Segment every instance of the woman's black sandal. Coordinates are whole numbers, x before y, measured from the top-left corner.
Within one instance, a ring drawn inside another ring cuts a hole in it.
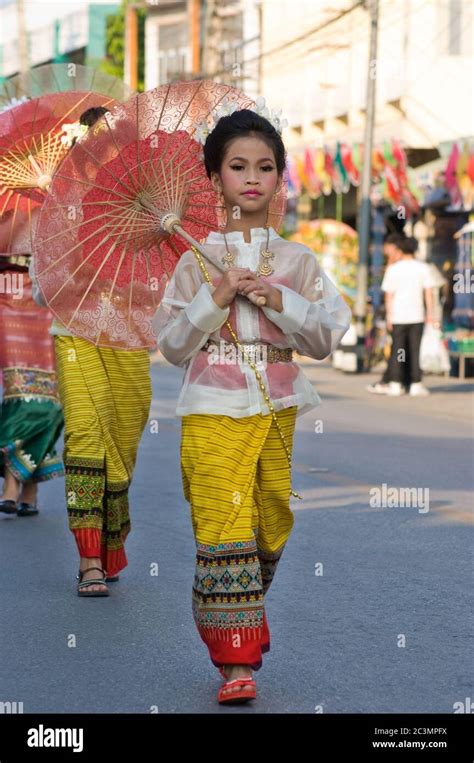
[[[17,516],[29,516],[38,515],[39,511],[36,505],[24,502],[20,502],[18,505]]]
[[[105,580],[106,583],[117,582],[119,581],[119,575],[117,574],[113,576],[109,576],[107,573]],[[79,576],[80,575],[76,576],[76,579],[79,580]]]
[[[106,573],[102,568],[94,567],[90,567],[89,569],[80,571],[76,579],[78,579],[77,592],[80,597],[100,597],[109,596],[109,591],[106,582]],[[83,582],[82,579],[85,573],[91,570],[97,570],[102,573],[103,577],[100,579],[92,579]],[[91,591],[83,590],[92,585],[98,585],[105,586],[106,590],[104,591]]]
[[[8,514],[17,514],[17,503],[12,500],[0,500],[0,512]]]

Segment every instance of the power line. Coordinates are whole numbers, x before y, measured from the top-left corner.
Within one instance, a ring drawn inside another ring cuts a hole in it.
[[[399,23],[404,17],[404,10],[401,14],[395,21],[392,16],[386,20],[385,24],[380,26],[380,32],[384,32],[389,27]],[[313,52],[315,49],[309,50],[299,51],[290,51],[290,55],[295,54],[301,57],[302,55],[306,56]],[[419,6],[412,10],[412,15],[416,13],[431,2],[431,0],[423,0]],[[367,20],[363,19],[357,26],[357,30],[364,28],[365,30],[367,27]],[[340,51],[334,50],[325,55],[325,60],[335,55]],[[287,58],[283,63],[283,65],[289,65],[294,64],[294,59],[292,60]],[[327,47],[323,40],[320,47],[327,51]],[[356,30],[352,29],[350,34],[353,34]],[[245,65],[246,61],[244,61],[240,64]]]
[[[360,5],[364,6],[364,2],[356,4],[337,17],[335,17],[319,27],[315,28],[295,39],[286,43],[280,48],[275,48],[271,51],[266,52],[252,58],[241,61],[233,61],[232,65],[238,64],[243,68],[243,72],[242,76],[245,77],[245,67],[248,63],[252,63],[260,60],[273,53],[292,47],[295,41],[306,38],[313,35],[318,29],[323,29],[336,21],[344,15],[346,16]],[[304,51],[291,49],[286,51],[284,60],[279,62],[282,69],[294,65],[295,61],[303,55],[307,55],[313,51],[309,50]],[[395,21],[391,16],[379,30],[383,32],[389,27],[400,22],[404,16],[404,10],[401,14]],[[432,1],[430,0],[423,0],[418,7],[411,10],[411,17],[422,9]],[[334,50],[324,57],[325,62],[340,51]],[[357,25],[357,29],[365,28],[367,24],[365,19]],[[255,37],[250,41],[243,41],[238,47],[243,48],[250,42],[255,42]],[[218,74],[228,73],[228,68],[220,70],[220,73],[211,76],[218,76]],[[328,50],[323,40],[321,47],[326,50]],[[353,27],[351,34],[355,31]],[[326,39],[330,40],[331,36]]]
[[[307,32],[269,51],[257,55],[243,62],[238,62],[242,64],[248,64],[256,62],[287,49],[292,46],[323,30],[343,18],[347,16],[359,7],[364,6],[364,0],[358,0],[351,7],[343,11],[336,16]],[[206,73],[206,77],[213,79],[224,74],[228,73],[228,69],[224,69],[211,73]]]

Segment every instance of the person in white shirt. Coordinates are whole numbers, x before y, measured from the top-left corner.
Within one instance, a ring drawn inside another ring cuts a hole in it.
[[[401,259],[387,268],[381,287],[386,294],[387,328],[392,331],[393,343],[390,361],[390,382],[388,394],[396,396],[404,394],[403,381],[406,362],[409,367],[409,393],[413,396],[425,396],[430,392],[422,383],[422,373],[419,361],[420,347],[425,322],[433,324],[433,296],[432,289],[436,285],[430,269],[426,263],[416,260],[414,256],[417,248],[417,242],[412,236],[401,240],[397,245],[401,253]]]
[[[321,268],[314,253],[305,246],[285,240],[266,222],[270,203],[281,183],[286,159],[281,135],[268,120],[247,108],[221,118],[208,136],[203,150],[207,174],[226,205],[227,223],[223,231],[210,233],[204,244],[207,254],[229,266],[224,275],[206,261],[207,280],[200,265],[197,249],[184,252],[167,286],[154,322],[159,349],[170,362],[186,369],[176,413],[182,417],[181,468],[185,498],[189,502],[197,548],[196,571],[193,589],[193,615],[200,635],[225,681],[218,694],[219,703],[248,701],[257,695],[252,671],[261,668],[262,654],[270,649],[270,636],[263,602],[294,521],[290,508],[292,443],[296,417],[320,404],[320,398],[291,356],[294,351],[318,359],[326,358],[336,347],[350,325],[351,313],[341,294]],[[264,297],[266,305],[257,306],[249,300]]]
[[[397,245],[406,235],[402,233],[390,233],[385,240],[383,248],[387,259],[387,268],[399,260],[401,256],[401,252]],[[390,387],[391,362],[389,357],[386,368],[380,381],[374,383],[367,386],[366,389],[373,394],[388,394]],[[390,347],[390,353],[393,349],[393,342]],[[384,304],[384,313],[386,317],[386,308]]]

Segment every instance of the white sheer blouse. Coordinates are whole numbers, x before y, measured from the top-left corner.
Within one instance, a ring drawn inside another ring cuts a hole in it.
[[[270,412],[260,389],[254,372],[242,356],[237,353],[232,362],[211,356],[209,350],[201,349],[209,338],[214,342],[232,342],[231,335],[225,324],[228,319],[241,343],[263,343],[296,350],[299,354],[323,360],[335,349],[350,325],[351,311],[341,294],[320,266],[314,253],[303,245],[285,240],[270,227],[269,249],[276,255],[270,262],[275,272],[266,279],[282,292],[283,311],[279,312],[267,307],[256,307],[243,295],[237,295],[231,306],[221,310],[211,296],[222,276],[218,270],[204,260],[213,285],[207,284],[191,249],[182,254],[171,279],[167,283],[154,323],[159,349],[169,362],[186,369],[175,414],[181,416],[193,413],[218,413],[237,418]],[[296,362],[271,362],[258,361],[257,366],[276,410],[297,405],[299,416],[320,404],[321,399]],[[267,234],[265,228],[251,228],[251,243],[245,243],[242,231],[234,231],[226,234],[230,251],[235,254],[234,266],[257,270],[260,250],[265,248]],[[223,233],[211,232],[202,246],[218,262],[226,253]]]

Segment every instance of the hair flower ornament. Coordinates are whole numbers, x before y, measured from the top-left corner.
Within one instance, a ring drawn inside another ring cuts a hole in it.
[[[228,116],[241,108],[237,104],[229,102],[224,98],[220,106],[211,117],[214,123],[210,126],[207,121],[202,122],[196,127],[195,138],[198,142],[204,145],[209,134],[213,131],[221,117]],[[256,99],[255,108],[249,109],[268,120],[280,135],[284,127],[288,126],[288,121],[281,118],[282,110],[276,111],[270,111],[266,105],[265,98],[260,96]]]
[[[87,133],[88,129],[88,125],[83,125],[78,122],[72,123],[66,123],[62,125],[63,134],[61,138],[61,143],[67,147],[67,148],[71,148],[74,142],[74,139],[79,139]]]

